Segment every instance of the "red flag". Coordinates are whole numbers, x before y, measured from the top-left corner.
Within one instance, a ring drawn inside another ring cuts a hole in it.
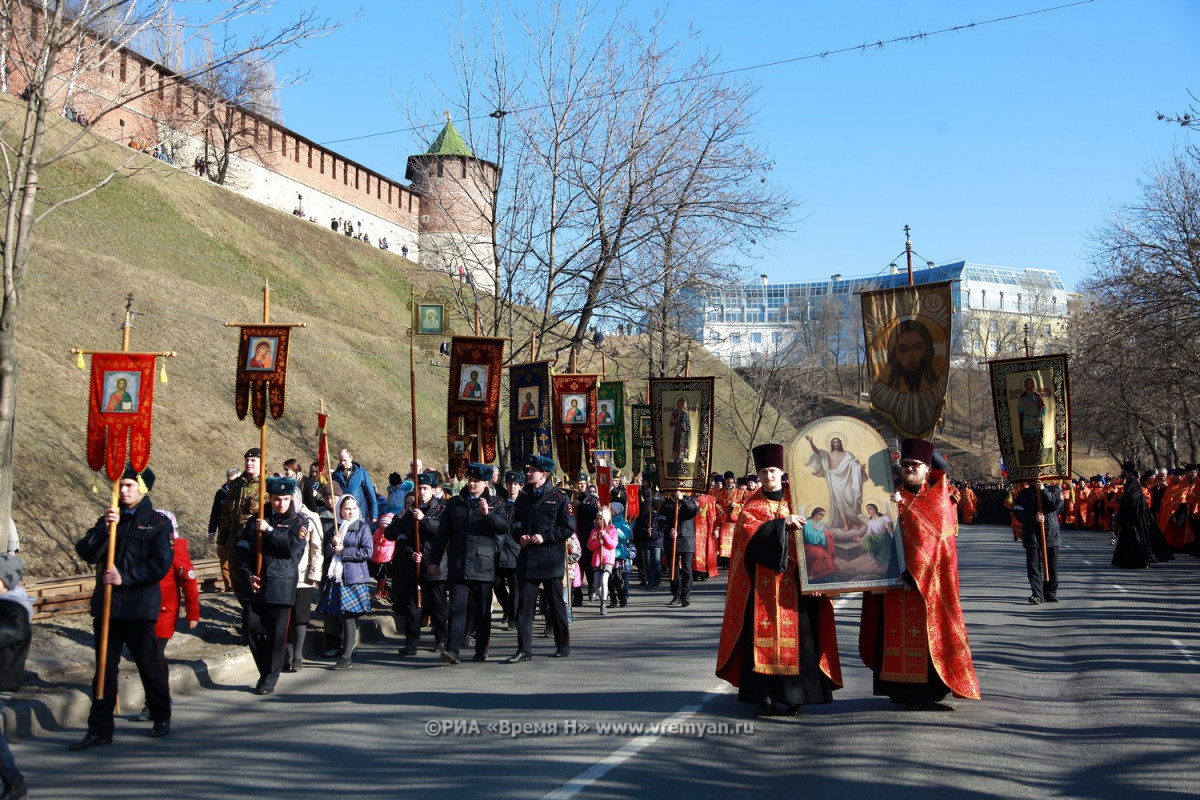
[[[151,354],[112,353],[93,353],[92,359],[88,425],[88,462],[91,469],[98,470],[104,467],[108,478],[113,481],[119,480],[124,471],[127,458],[135,471],[141,472],[147,466],[150,454],[155,357]]]
[[[328,461],[328,453],[327,432],[326,428],[327,422],[327,414],[318,413],[318,451],[317,456],[318,470],[318,474],[322,476],[326,474]]]

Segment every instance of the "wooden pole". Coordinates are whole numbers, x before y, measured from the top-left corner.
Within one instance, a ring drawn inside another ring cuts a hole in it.
[[[265,505],[266,439],[266,424],[265,413],[263,423],[260,427],[260,443],[258,501],[257,520],[262,521],[265,517]],[[263,578],[263,535],[261,526],[257,526],[257,538],[256,573],[260,580]],[[269,323],[270,303],[270,297],[269,280],[265,280],[263,291],[263,323]],[[265,385],[265,392],[264,403],[270,409],[270,384],[268,381]]]
[[[479,305],[476,301],[474,308],[474,327],[476,336],[481,336],[481,317]]]
[[[1041,491],[1037,488],[1036,481],[1033,487],[1037,497],[1037,504],[1039,519],[1039,525],[1042,560],[1043,594],[1045,585],[1049,578],[1048,551],[1046,539],[1043,505]]]
[[[674,518],[672,528],[675,534],[672,538],[671,558],[671,562],[669,580],[674,581],[676,577],[677,548],[679,507],[681,500],[676,498],[674,504]]]
[[[412,454],[414,510],[419,508],[419,474],[417,470],[418,454],[417,409],[417,400],[415,372],[415,339],[417,328],[415,294],[415,289],[410,285],[410,398],[412,442]],[[419,610],[422,604],[420,581],[421,573],[421,564],[416,564],[416,601]],[[420,521],[414,516],[414,553],[420,553]]]
[[[907,260],[907,268],[908,284],[910,287],[915,285],[914,280],[912,258],[912,249],[910,235],[911,228],[907,224],[903,227],[906,235],[906,242],[905,244]]]
[[[105,681],[113,586],[105,581],[103,590],[100,643],[99,647],[97,677],[95,695],[97,699],[104,699],[105,691]],[[118,521],[111,521],[108,528],[108,543],[105,564],[105,573],[115,567],[115,555]],[[126,310],[122,330],[122,352],[129,352],[131,343],[132,315],[132,293],[127,298]],[[113,483],[110,508],[118,508],[120,497],[120,476]]]

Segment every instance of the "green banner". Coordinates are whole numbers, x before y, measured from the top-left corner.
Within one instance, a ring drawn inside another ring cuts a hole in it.
[[[625,404],[624,383],[620,381],[602,381],[598,391],[598,419],[599,449],[611,450],[613,454],[613,465],[618,469],[624,468],[626,463],[625,414]]]

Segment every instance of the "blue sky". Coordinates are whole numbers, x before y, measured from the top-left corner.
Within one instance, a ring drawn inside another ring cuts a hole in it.
[[[1138,198],[1138,182],[1154,159],[1167,159],[1187,141],[1181,128],[1157,121],[1156,112],[1182,112],[1200,90],[1200,3],[1196,0],[1096,0],[1091,3],[899,44],[759,69],[748,74],[762,85],[759,137],[777,164],[774,174],[802,203],[800,222],[748,268],[781,282],[877,273],[903,252],[903,225],[912,225],[914,248],[923,260],[941,262],[961,258],[984,264],[1057,269],[1071,289],[1088,273],[1087,236],[1115,206]],[[402,178],[407,155],[425,150],[446,105],[430,84],[449,75],[451,24],[457,24],[457,3],[362,0],[360,14],[335,33],[285,56],[279,70],[310,70],[309,80],[281,91],[285,124],[319,143],[409,127],[413,112],[435,127],[334,144],[332,148],[387,175]],[[971,2],[762,0],[746,4],[693,0],[667,6],[668,24],[681,35],[692,23],[725,69],[744,67],[1052,7],[1056,0],[975,0]],[[625,14],[649,21],[653,4],[630,1]],[[318,12],[349,15],[351,4],[323,2]],[[286,0],[278,13],[306,6]],[[529,6],[517,0],[501,8]]]

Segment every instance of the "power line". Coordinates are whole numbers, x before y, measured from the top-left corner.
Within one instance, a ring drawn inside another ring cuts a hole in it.
[[[1070,3],[973,22],[965,23],[931,31],[863,42],[852,46],[846,46],[805,55],[707,73],[699,76],[683,77],[663,81],[655,85],[654,89],[693,81],[699,81],[746,72],[754,71],[854,52],[864,53],[873,50],[880,50],[889,45],[915,43],[936,36],[967,31],[984,26],[1008,22],[1092,3],[1095,0],[1078,0]],[[373,133],[318,142],[323,146],[432,129],[434,125],[423,124]],[[463,118],[467,121],[480,121],[488,117],[539,110],[549,107],[551,103],[540,103],[515,109],[504,109]],[[585,99],[615,98],[635,90],[627,89],[587,95]]]

